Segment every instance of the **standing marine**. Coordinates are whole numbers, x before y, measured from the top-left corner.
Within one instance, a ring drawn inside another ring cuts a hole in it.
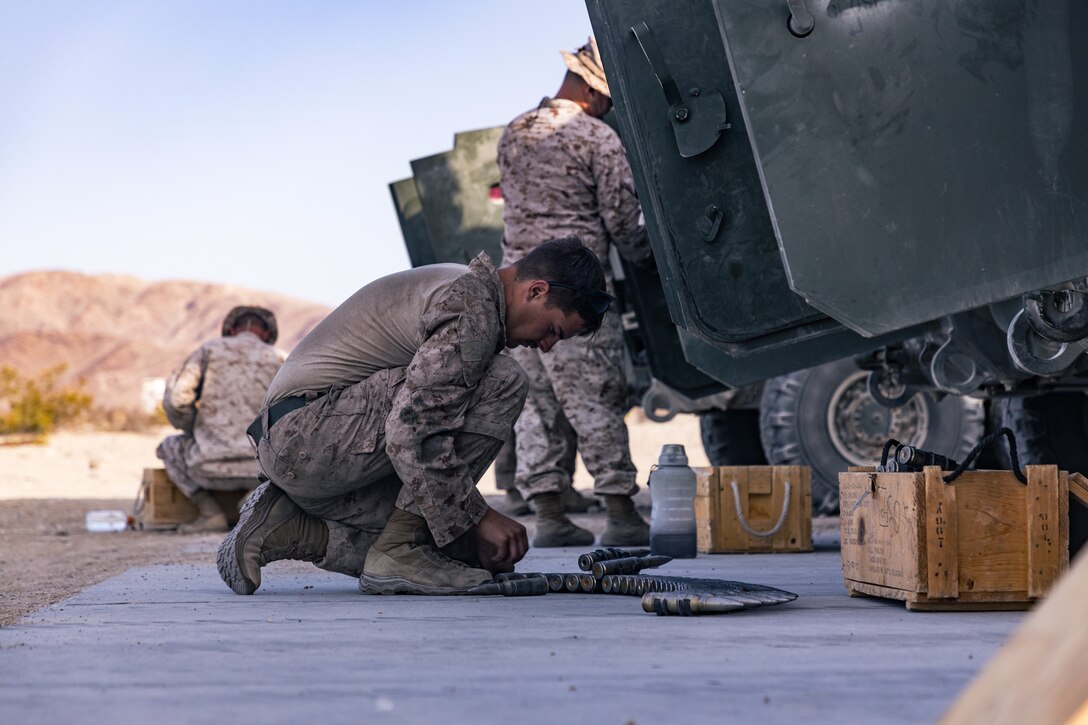
[[[629,164],[617,133],[600,119],[611,109],[611,98],[595,39],[573,53],[562,51],[568,70],[556,95],[514,119],[505,129],[499,142],[498,159],[504,203],[503,264],[515,263],[549,238],[571,234],[579,236],[606,266],[612,246],[629,261],[649,268],[653,261]],[[517,486],[535,508],[537,531],[532,545],[543,547],[588,545],[594,542],[593,533],[574,524],[565,514],[560,495],[570,484],[570,443],[561,433],[568,425],[576,431],[578,451],[594,481],[594,493],[605,501],[608,523],[600,542],[605,545],[642,545],[648,543],[648,525],[636,511],[632,498],[638,489],[624,416],[628,408],[622,332],[618,316],[612,314],[593,337],[576,340],[545,356],[537,349],[517,349],[511,353],[528,375],[529,391],[524,410],[516,425]]]

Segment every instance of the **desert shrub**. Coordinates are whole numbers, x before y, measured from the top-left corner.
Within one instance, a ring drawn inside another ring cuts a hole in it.
[[[161,404],[160,404],[151,412],[128,408],[95,409],[93,416],[96,429],[117,432],[151,432],[170,425]]]
[[[7,365],[0,366],[0,434],[26,433],[45,434],[54,430],[60,425],[77,421],[92,407],[92,396],[83,390],[83,380],[74,385],[61,385],[59,380],[67,368],[67,364],[61,364],[31,376],[22,376],[13,368]]]

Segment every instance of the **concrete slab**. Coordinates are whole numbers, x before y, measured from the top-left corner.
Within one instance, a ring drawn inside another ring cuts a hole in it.
[[[217,723],[241,717],[258,722],[601,722],[918,723],[935,721],[1023,618],[1023,613],[910,613],[899,603],[849,598],[842,587],[838,550],[831,546],[811,554],[712,556],[670,563],[661,573],[734,579],[780,587],[801,595],[794,603],[730,615],[692,618],[660,617],[642,612],[638,597],[568,594],[521,598],[376,597],[359,594],[354,580],[298,563],[279,562],[266,568],[263,587],[251,597],[234,596],[220,581],[213,565],[155,567],[130,571],[0,630],[0,722]],[[575,550],[533,550],[519,571],[577,571]]]

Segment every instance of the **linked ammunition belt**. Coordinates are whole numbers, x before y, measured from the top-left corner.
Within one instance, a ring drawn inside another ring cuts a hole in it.
[[[495,580],[474,588],[472,593],[517,596],[539,595],[549,593],[596,593],[641,596],[643,610],[661,615],[688,616],[725,613],[789,602],[797,598],[796,594],[772,587],[735,581],[668,576],[652,576],[640,574],[643,569],[659,567],[671,561],[671,557],[651,555],[648,549],[629,550],[608,548],[581,555],[577,562],[584,573],[518,573],[497,575]]]

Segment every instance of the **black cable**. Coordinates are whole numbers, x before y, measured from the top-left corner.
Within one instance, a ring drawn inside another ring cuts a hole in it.
[[[981,439],[952,473],[942,479],[946,483],[951,483],[963,473],[972,462],[976,459],[983,449],[994,442],[1003,435],[1007,436],[1011,461],[1011,471],[1022,484],[1027,485],[1027,480],[1020,468],[1016,443],[1013,432],[1006,426]],[[889,448],[886,444],[885,451]]]
[[[887,467],[887,461],[890,450],[893,446],[897,447],[902,445],[899,441],[889,438],[883,448],[880,463],[882,470]]]

